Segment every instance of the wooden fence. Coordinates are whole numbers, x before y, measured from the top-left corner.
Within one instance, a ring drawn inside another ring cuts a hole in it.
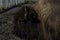
[[[26,1],[22,0],[0,0],[0,9],[5,8],[12,7],[10,6],[16,5],[20,3],[24,3]]]
[[[0,9],[1,11],[3,7],[5,9],[10,7],[12,7],[10,6],[16,5],[20,3],[23,3],[27,1],[37,1],[35,0],[0,0]]]

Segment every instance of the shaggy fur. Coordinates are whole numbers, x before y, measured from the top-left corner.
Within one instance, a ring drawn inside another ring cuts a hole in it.
[[[58,33],[59,35],[60,36],[59,32],[60,33],[59,29],[60,31],[60,0],[40,0],[35,4],[34,3],[33,7],[38,14],[39,18],[40,20],[41,18],[42,26],[43,27],[39,27],[43,30],[44,34],[45,37],[43,37],[47,40],[60,40],[58,37],[57,39]]]
[[[35,36],[36,38],[39,38],[37,40],[60,40],[60,1],[59,0],[40,0],[38,2],[36,2],[36,4],[32,5],[31,7],[33,7],[31,9],[34,8],[34,9],[37,13],[38,14],[38,18],[41,22],[37,24],[38,26],[35,25],[30,26],[28,25],[29,24],[29,22],[25,25],[26,27],[25,28],[27,28],[27,30],[29,30],[30,28],[31,27],[31,29],[32,29],[31,32],[28,31],[28,32],[26,30],[27,34],[24,33],[24,35],[22,36],[22,34],[20,35],[20,38],[21,36],[23,37],[25,37],[25,35],[27,35],[28,34],[29,38],[31,38],[31,37],[33,38]],[[14,23],[15,22],[15,24],[18,24],[16,23],[19,18],[21,20],[21,19],[24,19],[24,13],[26,12],[24,10],[20,10],[16,14]],[[15,34],[16,32],[20,32],[21,33],[22,29],[24,29],[24,27],[21,29],[21,26],[20,26],[20,29],[19,29],[19,27],[18,27],[15,25]],[[39,36],[35,35],[35,33],[32,30],[34,30],[34,29],[32,29],[32,27],[38,29],[38,30],[36,34],[38,34]],[[30,13],[33,12],[33,10],[32,11],[30,10]],[[29,33],[34,33],[30,35]],[[30,40],[33,40],[33,39],[30,39]],[[21,9],[23,9],[23,7]],[[30,27],[28,28],[28,26]],[[18,31],[18,29],[20,30]],[[34,34],[34,36],[32,36]],[[38,27],[38,28],[35,27]],[[44,36],[44,39],[43,36]],[[32,23],[30,22],[30,23]],[[22,15],[23,15],[23,16]],[[15,22],[16,21],[16,22]],[[22,25],[22,24],[21,25]],[[27,26],[26,25],[27,25]],[[25,31],[24,32],[25,32]],[[35,40],[35,39],[34,40]]]

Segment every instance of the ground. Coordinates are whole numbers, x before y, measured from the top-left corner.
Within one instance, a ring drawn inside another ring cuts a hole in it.
[[[13,20],[14,14],[13,13],[17,11],[17,8],[16,8],[9,10],[9,11],[4,13],[0,13],[0,40],[23,40],[19,38],[12,34],[13,24]]]

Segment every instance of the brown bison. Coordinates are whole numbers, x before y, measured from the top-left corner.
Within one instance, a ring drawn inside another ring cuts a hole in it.
[[[60,1],[58,0],[39,0],[39,1],[32,5],[31,7],[21,6],[19,11],[15,13],[17,14],[15,15],[14,19],[15,17],[14,22],[15,26],[14,27],[14,31],[16,32],[13,32],[21,38],[23,38],[27,40],[60,40],[60,29],[59,31],[60,27],[60,11],[59,13],[60,9]]]

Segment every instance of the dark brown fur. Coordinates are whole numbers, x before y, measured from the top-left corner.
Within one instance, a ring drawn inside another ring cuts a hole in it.
[[[21,38],[26,40],[35,40],[35,39],[38,40],[38,36],[39,36],[38,24],[40,24],[40,20],[38,19],[38,16],[35,11],[33,10],[33,8],[31,7],[28,8],[28,10],[25,11],[24,6],[20,7],[20,10],[18,12],[16,12],[15,16],[14,16],[14,24],[16,25],[14,26],[13,32],[17,36]],[[31,13],[34,17],[30,16]],[[25,16],[26,13],[30,13]],[[32,18],[29,18],[29,16]],[[32,21],[32,20],[34,20]],[[23,22],[23,21],[25,21]],[[28,12],[29,11],[29,12]],[[28,17],[28,18],[27,17]],[[35,18],[35,19],[34,19]],[[37,20],[37,21],[36,20]],[[34,21],[34,22],[33,22]],[[22,23],[21,23],[22,22]]]

